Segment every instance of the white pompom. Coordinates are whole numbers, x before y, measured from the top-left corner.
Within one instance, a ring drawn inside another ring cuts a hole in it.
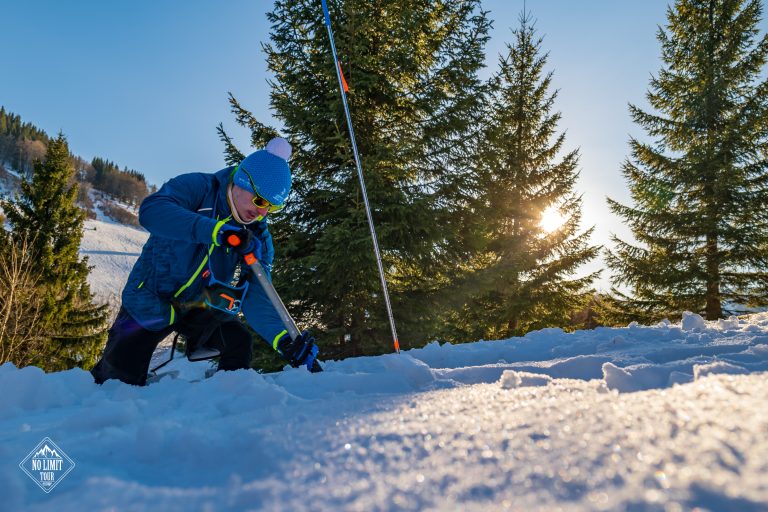
[[[270,153],[279,157],[287,161],[290,157],[292,153],[292,148],[289,142],[285,139],[280,137],[276,137],[269,141],[265,149]]]

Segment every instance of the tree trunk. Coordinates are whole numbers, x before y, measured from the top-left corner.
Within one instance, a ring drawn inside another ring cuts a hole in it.
[[[517,331],[519,326],[519,318],[516,316],[510,319],[509,319],[507,324],[508,334],[509,337],[517,335]]]
[[[707,235],[706,256],[706,307],[705,312],[707,320],[714,320],[722,317],[722,312],[719,287],[720,283],[717,235]]]

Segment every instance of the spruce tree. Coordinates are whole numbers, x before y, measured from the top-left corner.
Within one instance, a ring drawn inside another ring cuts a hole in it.
[[[768,192],[766,120],[768,116],[768,84],[762,75],[768,52],[768,39],[757,32],[763,9],[759,0],[678,0],[667,12],[667,26],[658,30],[663,66],[657,77],[652,78],[647,96],[652,113],[630,104],[632,120],[645,130],[650,141],[630,139],[631,157],[622,166],[634,203],[631,207],[609,199],[610,207],[628,223],[636,240],[631,242],[614,237],[615,247],[607,261],[614,272],[616,307],[637,319],[652,320],[689,310],[705,314],[708,320],[724,316],[723,303],[765,304],[768,281],[768,264],[765,249],[768,245]]]
[[[36,161],[31,181],[21,182],[21,193],[14,200],[1,202],[12,230],[12,239],[27,242],[41,277],[41,285],[37,292],[42,298],[42,333],[48,341],[35,363],[48,370],[57,370],[79,366],[87,368],[94,364],[104,341],[107,306],[94,304],[86,278],[89,271],[86,258],[81,259],[79,255],[85,212],[76,205],[78,186],[74,179],[75,170],[71,163],[68,145],[62,134],[49,142],[44,161]]]
[[[348,99],[395,312],[404,348],[421,342],[436,328],[428,299],[440,283],[434,278],[461,256],[457,237],[463,214],[455,205],[468,176],[460,170],[474,121],[479,115],[481,83],[476,74],[481,67],[489,23],[477,1],[449,0],[437,4],[416,0],[371,2],[363,0],[329,1],[341,67],[349,86]],[[265,46],[269,67],[275,75],[270,102],[295,150],[291,164],[294,171],[294,191],[285,212],[275,219],[274,235],[277,243],[276,286],[296,316],[319,329],[324,354],[334,356],[379,353],[391,350],[391,336],[351,146],[322,12],[316,2],[278,0],[271,15],[271,43]],[[351,335],[351,344],[343,344],[345,334]]]
[[[493,339],[519,335],[537,328],[569,325],[572,313],[584,306],[589,288],[596,274],[577,276],[579,267],[595,257],[599,248],[588,244],[592,229],[580,232],[581,198],[573,191],[578,175],[578,149],[564,153],[565,133],[555,133],[562,114],[553,110],[558,91],[551,92],[552,72],[544,72],[548,56],[541,51],[542,39],[538,37],[529,17],[524,13],[520,18],[520,25],[513,33],[513,44],[506,44],[506,53],[500,56],[498,71],[490,78],[484,128],[476,159],[476,186],[473,198],[467,199],[481,244],[468,274],[468,285],[457,295],[469,298],[447,323],[453,328],[447,337],[455,341],[484,337]],[[542,224],[543,212],[555,209],[563,223],[547,232]]]

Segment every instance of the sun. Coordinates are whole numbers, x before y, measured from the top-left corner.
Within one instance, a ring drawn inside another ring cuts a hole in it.
[[[566,222],[567,218],[561,214],[556,206],[551,206],[542,213],[541,219],[539,224],[544,231],[549,232],[554,231],[560,227]]]

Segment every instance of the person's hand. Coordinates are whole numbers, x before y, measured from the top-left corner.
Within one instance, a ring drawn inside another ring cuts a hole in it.
[[[306,364],[309,370],[314,372],[314,363],[319,350],[312,335],[308,331],[304,331],[295,339],[291,339],[286,333],[278,342],[277,349],[284,359],[286,359],[291,366],[296,367]]]
[[[245,228],[238,228],[224,225],[219,231],[217,235],[220,245],[231,248],[242,255],[253,253],[257,258],[261,258],[261,250],[262,244],[260,240],[251,233],[251,231]]]

